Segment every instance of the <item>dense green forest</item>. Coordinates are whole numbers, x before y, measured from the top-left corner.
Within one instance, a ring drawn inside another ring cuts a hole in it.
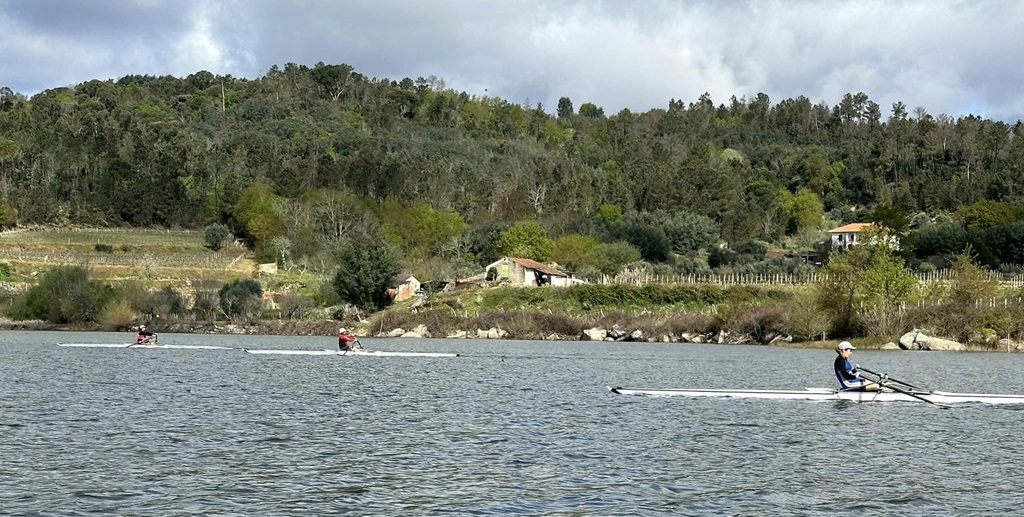
[[[136,76],[51,89],[30,97],[0,88],[0,228],[23,224],[65,224],[202,228],[222,224],[253,246],[262,258],[331,272],[340,249],[350,238],[386,240],[402,253],[406,266],[427,279],[476,272],[478,266],[506,253],[556,261],[582,271],[613,273],[634,262],[678,272],[799,267],[762,261],[767,249],[809,250],[833,224],[879,221],[902,236],[904,258],[916,269],[946,268],[968,245],[981,264],[1011,270],[1024,261],[1024,127],[972,116],[953,118],[896,103],[886,110],[862,93],[845,95],[834,107],[801,97],[773,102],[764,94],[716,103],[706,94],[692,102],[670,99],[663,108],[609,115],[593,103],[563,97],[554,108],[453,91],[438,77],[394,80],[365,77],[347,65],[287,65],[250,80],[200,71],[184,78]]]

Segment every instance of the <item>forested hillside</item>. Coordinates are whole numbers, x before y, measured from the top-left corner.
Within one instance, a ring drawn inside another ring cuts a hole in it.
[[[198,72],[184,78],[136,76],[51,89],[30,97],[0,88],[0,227],[37,223],[201,228],[220,222],[254,246],[261,259],[302,265],[329,273],[347,239],[384,237],[402,252],[407,266],[427,279],[469,272],[502,254],[510,253],[608,273],[639,260],[680,271],[749,267],[769,249],[808,250],[831,226],[856,221],[881,221],[903,236],[905,257],[918,269],[944,267],[968,245],[989,268],[1024,263],[1024,223],[1020,222],[1024,189],[1023,126],[970,116],[953,118],[902,105],[880,106],[863,94],[848,94],[835,107],[803,98],[772,100],[761,93],[752,98],[673,100],[648,112],[608,114],[585,99],[562,98],[555,108],[451,91],[439,78],[390,80],[365,77],[347,65],[288,65],[251,80]],[[731,254],[718,250],[721,242],[730,244]]]

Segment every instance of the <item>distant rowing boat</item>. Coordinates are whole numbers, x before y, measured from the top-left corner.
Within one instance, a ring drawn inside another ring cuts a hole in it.
[[[741,390],[719,389],[656,389],[609,387],[609,391],[616,394],[661,397],[683,396],[688,397],[719,397],[806,400],[845,400],[857,402],[879,402],[902,401],[911,402],[921,400],[935,404],[943,404],[972,402],[990,404],[1024,404],[1024,395],[987,394],[971,393],[958,393],[938,391],[914,391],[910,392],[898,391],[848,391],[823,388],[807,388],[803,390]]]
[[[120,348],[143,349],[194,349],[217,350],[229,350],[234,348],[230,347],[197,345],[160,345],[128,343],[116,344],[80,343],[57,343],[58,346],[65,347],[103,348]]]
[[[246,353],[253,354],[286,355],[340,356],[364,356],[387,357],[459,357],[456,353],[403,352],[378,351],[360,350],[345,351],[331,350],[275,350],[243,349]]]

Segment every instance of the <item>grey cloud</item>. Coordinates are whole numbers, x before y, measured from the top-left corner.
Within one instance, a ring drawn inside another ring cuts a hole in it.
[[[926,108],[931,113],[965,114],[969,109],[984,116],[1013,121],[1024,116],[1024,100],[1016,87],[1024,77],[1024,41],[1017,36],[1024,23],[1024,4],[1007,2],[851,1],[818,2],[641,0],[624,2],[518,0],[509,2],[361,0],[331,1],[238,0],[226,3],[212,0],[59,1],[0,1],[0,45],[15,55],[0,62],[0,83],[28,93],[69,83],[134,73],[186,75],[199,69],[250,77],[260,75],[275,64],[349,63],[366,76],[394,78],[438,75],[454,88],[520,102],[529,99],[553,108],[559,96],[570,96],[577,105],[592,101],[612,114],[625,107],[637,111],[666,106],[671,97],[691,102],[707,91],[717,103],[765,92],[776,102],[801,95],[834,105],[847,92],[864,92],[887,111],[893,101]]]
[[[116,35],[123,32],[145,31],[147,27],[158,27],[163,32],[172,32],[188,26],[191,12],[200,2],[193,0],[177,0],[173,2],[102,0],[74,1],[60,0],[38,0],[26,1],[8,0],[0,4],[3,11],[32,31],[70,36],[97,37]]]

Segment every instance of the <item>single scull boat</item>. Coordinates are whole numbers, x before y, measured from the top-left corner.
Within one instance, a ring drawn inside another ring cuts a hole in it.
[[[107,348],[120,348],[143,349],[195,349],[218,350],[229,350],[233,347],[194,345],[161,345],[128,343],[118,344],[79,343],[57,343],[58,346],[65,347]]]
[[[314,355],[319,356],[323,355],[334,356],[356,356],[397,357],[458,357],[457,353],[402,352],[377,351],[361,350],[342,351],[334,350],[268,350],[252,349],[242,348],[246,353],[253,354],[292,355]]]
[[[971,393],[959,393],[936,391],[910,391],[906,392],[894,391],[847,391],[822,388],[807,388],[803,390],[740,390],[718,389],[649,389],[612,387],[608,386],[609,391],[616,394],[661,397],[677,396],[696,397],[719,397],[808,400],[845,400],[859,402],[917,401],[922,400],[936,404],[971,402],[991,404],[1024,404],[1024,395],[987,394]]]

